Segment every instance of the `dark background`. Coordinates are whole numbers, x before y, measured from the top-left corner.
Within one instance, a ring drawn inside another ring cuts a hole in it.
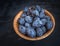
[[[51,1],[45,0],[0,0],[0,46],[60,46],[60,28],[59,30],[60,26],[60,9],[59,11],[60,7],[59,8],[60,5],[60,1],[58,0],[49,0]],[[38,41],[28,41],[21,38],[14,32],[13,25],[13,20],[15,15],[22,9],[26,6],[33,5],[34,5],[37,4],[44,8],[48,10],[52,13],[55,18],[56,22],[56,26],[54,32],[48,37],[42,40]]]

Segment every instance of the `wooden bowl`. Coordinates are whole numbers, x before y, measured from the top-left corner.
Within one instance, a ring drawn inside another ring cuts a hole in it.
[[[33,38],[27,36],[21,33],[18,28],[19,24],[18,25],[18,20],[21,16],[23,12],[23,10],[19,12],[15,17],[13,22],[13,26],[16,33],[17,34],[22,38],[27,40],[36,41],[34,40],[39,40],[43,39],[47,37],[54,31],[55,25],[55,20],[53,16],[49,11],[45,10],[45,14],[49,16],[50,16],[51,19],[53,23],[53,25],[52,29],[48,31],[43,35],[39,37]]]

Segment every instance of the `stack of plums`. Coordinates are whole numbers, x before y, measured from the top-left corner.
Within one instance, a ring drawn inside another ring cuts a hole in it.
[[[32,6],[26,7],[22,10],[24,11],[22,15],[21,16],[18,21],[19,25],[19,31],[23,34],[27,36],[32,38],[39,37],[43,35],[49,30],[53,27],[53,24],[51,20],[50,16],[46,15],[44,11],[46,10],[42,8],[38,5],[34,5],[36,6]]]

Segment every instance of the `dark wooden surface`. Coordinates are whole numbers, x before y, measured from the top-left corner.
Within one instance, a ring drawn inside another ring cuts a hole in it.
[[[29,0],[31,1],[27,0],[12,0],[14,1],[11,0],[7,1],[5,0],[1,0],[0,3],[0,46],[60,46],[59,42],[60,44],[60,28],[59,30],[60,26],[60,9],[59,11],[60,7],[59,8],[60,4],[59,0],[52,0],[48,1],[46,0],[45,1],[39,0],[41,1],[37,0]],[[15,15],[22,9],[26,6],[32,5],[36,5],[34,4],[38,4],[42,7],[48,10],[52,13],[55,18],[56,22],[56,26],[54,32],[48,37],[42,40],[38,41],[28,41],[21,38],[14,32],[13,25],[13,20]]]

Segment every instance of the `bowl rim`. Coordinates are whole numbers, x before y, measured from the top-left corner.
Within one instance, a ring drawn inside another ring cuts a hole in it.
[[[50,16],[51,19],[53,23],[53,25],[52,29],[47,32],[43,35],[39,37],[33,38],[23,35],[25,34],[20,33],[20,31],[18,29],[18,22],[17,22],[21,15],[22,15],[23,11],[24,10],[19,11],[19,14],[18,12],[14,18],[13,22],[13,26],[14,30],[16,33],[17,34],[22,38],[28,40],[34,41],[39,40],[41,40],[47,37],[54,31],[55,25],[55,19],[51,13],[47,10],[45,8],[45,14],[49,16]]]

